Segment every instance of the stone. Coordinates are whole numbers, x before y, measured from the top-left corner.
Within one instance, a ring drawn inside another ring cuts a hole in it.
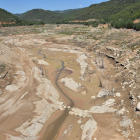
[[[122,95],[120,93],[116,93],[116,97],[120,97]]]
[[[126,116],[122,121],[121,120],[119,124],[121,124],[119,125],[125,128],[130,128],[128,127],[133,128],[133,124],[131,120],[126,118]]]
[[[7,85],[5,89],[8,91],[12,91],[10,92],[14,91],[17,91],[20,87],[13,85],[8,85],[8,87]]]
[[[110,107],[114,105],[115,104],[115,100],[113,99],[109,99],[104,103],[101,105]]]
[[[81,119],[79,119],[77,123],[80,124],[81,124]]]
[[[86,62],[87,58],[88,57],[84,54],[83,54],[78,58],[75,60],[80,64],[81,68],[80,72],[81,74],[80,80],[81,79],[82,81],[86,80],[84,78],[84,75],[88,66],[88,63]]]
[[[110,91],[102,89],[99,93],[98,92],[97,98],[100,98],[104,96],[110,95]]]
[[[140,101],[137,105],[137,110],[140,111]]]
[[[121,108],[123,109],[117,111],[117,113],[116,111],[117,115],[123,115],[125,111],[125,107]]]
[[[97,130],[97,122],[92,118],[90,118],[86,123],[81,125],[82,133],[82,135],[81,140],[86,140],[84,139],[88,140],[91,140],[94,135],[94,134]]]
[[[43,60],[38,60],[38,64],[43,65],[51,65],[49,63]]]
[[[66,78],[62,78],[60,81],[60,82],[65,84],[65,86],[72,90],[76,92],[79,92],[82,86],[80,83],[75,82],[72,78],[68,77],[64,77]],[[85,94],[86,94],[86,93],[85,92]]]
[[[96,99],[96,96],[92,96],[91,99]]]
[[[137,96],[138,99],[140,99],[140,96]]]
[[[86,90],[85,90],[81,92],[83,95],[86,95]]]

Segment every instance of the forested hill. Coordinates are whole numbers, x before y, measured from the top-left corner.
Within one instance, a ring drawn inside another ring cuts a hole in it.
[[[64,19],[67,20],[81,20],[96,19],[94,18],[99,19],[110,19],[114,17],[112,15],[116,14],[121,11],[123,10],[125,11],[126,12],[124,9],[125,9],[130,6],[134,4],[139,2],[139,0],[110,0],[110,1],[99,3],[101,4],[94,4],[90,6],[79,10],[74,13],[68,14],[70,13],[66,13],[64,16]]]
[[[79,20],[98,19],[103,19],[107,21],[116,20],[117,20],[121,17],[122,18],[129,18],[129,17],[134,19],[139,16],[137,15],[140,13],[139,10],[139,6],[140,0],[110,0],[110,1],[99,3],[101,4],[94,4],[89,6],[89,7],[78,9],[73,9],[61,11],[48,11],[40,9],[34,9],[20,15],[21,18],[26,20],[29,21],[43,20],[44,21],[47,23],[54,23],[62,21],[64,23],[68,21]],[[136,16],[134,15],[137,14]]]
[[[20,18],[24,19],[28,21],[43,21],[47,23],[51,23],[58,20],[62,20],[62,15],[60,13],[47,10],[39,9],[34,9],[29,11],[28,11],[20,15]]]
[[[13,22],[18,19],[17,16],[13,15],[12,13],[8,12],[5,10],[0,8],[0,22]]]
[[[131,5],[126,7],[122,10],[119,12],[115,14],[110,16],[110,19],[113,20],[120,20],[121,19],[126,20],[130,19],[128,20],[134,20],[138,18],[140,18],[140,2],[136,2],[138,3],[135,3]]]
[[[0,26],[4,27],[11,26],[16,26],[31,25],[38,24],[38,25],[42,24],[40,25],[44,24],[43,25],[46,23],[42,21],[36,22],[32,23],[34,22],[30,22],[20,18],[18,16],[11,14],[13,13],[8,12],[5,10],[0,8]]]
[[[22,14],[16,14],[14,15],[10,13],[5,10],[0,8],[0,22],[16,22],[17,25],[21,25],[32,24],[34,24],[30,22],[40,22],[39,24],[43,21],[46,23],[68,23],[68,21],[78,20],[99,19],[106,21],[104,22],[116,21],[121,19],[126,20],[130,19],[133,20],[140,18],[140,8],[139,10],[140,4],[140,0],[110,0],[110,1],[99,3],[101,4],[94,4],[89,6],[89,7],[78,9],[70,9],[62,11],[52,11],[40,9],[34,9],[26,12]],[[27,20],[28,22],[24,21]]]

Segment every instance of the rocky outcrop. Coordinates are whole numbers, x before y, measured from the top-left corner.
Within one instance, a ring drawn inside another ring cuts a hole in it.
[[[99,98],[110,95],[113,95],[113,91],[112,93],[111,91],[102,89],[99,93],[98,92],[97,98]]]
[[[125,117],[124,117],[122,121],[119,122],[121,123],[119,123],[122,128],[123,126],[124,130],[122,131],[122,135],[127,138],[129,137],[130,133],[134,131],[133,128],[133,122],[129,119]]]
[[[84,75],[85,75],[86,70],[88,66],[87,61],[86,63],[87,57],[85,54],[81,54],[83,55],[79,55],[81,56],[75,60],[80,64],[81,68],[80,72],[81,74],[80,80],[81,79],[83,81],[85,81]]]
[[[72,90],[76,92],[79,92],[87,94],[86,93],[86,91],[84,87],[79,83],[75,82],[72,78],[68,77],[64,77],[66,78],[62,78],[60,81],[62,84],[63,82],[65,86]],[[84,91],[85,91],[85,92],[84,92]]]
[[[82,133],[82,135],[81,140],[86,140],[84,139],[88,140],[92,140],[92,136],[93,138],[95,131],[96,133],[97,128],[97,124],[95,120],[92,118],[90,118],[86,123],[81,125]]]

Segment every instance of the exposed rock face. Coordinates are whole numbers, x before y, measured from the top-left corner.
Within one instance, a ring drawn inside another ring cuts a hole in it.
[[[43,60],[38,60],[38,64],[45,65],[49,65],[49,63]]]
[[[81,77],[79,78],[83,81],[85,81],[84,76],[85,73],[88,66],[87,61],[86,63],[87,57],[85,54],[81,54],[83,55],[79,55],[81,56],[75,60],[80,64],[81,68],[81,71],[80,69]]]
[[[91,117],[91,116],[88,110],[81,110],[77,108],[72,108],[70,112],[69,113],[69,114],[74,115],[76,115],[82,117]]]
[[[8,87],[7,85],[5,89],[8,91],[12,91],[10,92],[15,91],[16,91],[20,88],[18,86],[14,85],[8,85]]]
[[[95,113],[100,113],[113,112],[117,111],[117,109],[111,108],[107,106],[95,106],[91,108],[90,111],[90,112]]]
[[[96,121],[92,118],[90,118],[85,124],[81,125],[81,127],[82,131],[83,129],[82,134],[81,140],[86,140],[84,139],[88,140],[92,140],[92,138],[97,129],[97,125]]]
[[[73,125],[69,125],[68,127],[63,133],[61,137],[61,138],[65,135],[71,130]]]
[[[102,106],[93,106],[90,110],[90,112],[95,113],[100,113],[113,112],[114,112],[118,110],[110,107],[113,106],[115,104],[115,100],[114,99],[110,99],[108,100],[104,103],[103,102]]]
[[[99,93],[98,92],[97,98],[100,98],[104,96],[111,95],[111,92],[107,90],[102,89]]]
[[[92,96],[91,99],[96,99],[96,96]]]
[[[116,114],[122,116],[123,115],[125,111],[125,107],[124,107],[120,110],[119,110],[115,113],[118,113]]]
[[[20,78],[16,80],[18,80],[18,84],[14,85],[14,84],[6,86],[5,89],[8,91],[12,92],[13,91],[18,91],[16,90],[20,89],[21,86],[24,85],[24,81],[26,80],[26,76],[24,70],[23,72],[22,68],[21,66],[21,70],[16,72],[15,74],[19,76]]]
[[[129,118],[128,120],[125,116],[124,118],[121,122],[120,120],[120,126],[121,126],[125,129],[122,131],[122,135],[127,138],[129,137],[131,130],[133,133],[133,123]]]
[[[137,105],[137,108],[136,108],[139,112],[140,110],[140,101]]]
[[[98,68],[103,69],[105,68],[105,63],[104,65],[103,58],[101,57],[97,57],[96,56],[95,61],[94,63],[92,60],[93,64],[97,65]]]
[[[72,78],[66,77],[64,79],[63,77],[60,81],[60,82],[65,84],[65,86],[72,90],[76,92],[79,92],[81,91],[84,92],[81,90],[85,88],[79,83],[75,82]],[[86,90],[85,93],[86,95]]]
[[[120,93],[116,93],[116,97],[120,97],[122,95]]]
[[[34,67],[33,71],[33,75],[35,79],[36,79],[39,84],[37,87],[37,90],[36,95],[42,99],[36,102],[34,102],[35,108],[36,108],[34,112],[36,113],[36,116],[31,120],[24,123],[19,127],[15,129],[15,130],[20,132],[28,137],[33,137],[37,135],[40,131],[44,125],[44,124],[50,117],[53,112],[59,109],[62,110],[63,110],[63,102],[58,101],[59,99],[59,94],[56,89],[55,89],[50,81],[46,78],[42,78],[41,75],[41,71],[36,67]],[[51,104],[45,99],[47,99],[51,100],[53,104]]]
[[[110,107],[113,106],[115,104],[115,100],[114,99],[110,99],[108,100],[100,106],[93,106],[89,111],[87,110],[81,110],[77,108],[72,108],[70,112],[69,113],[69,114],[74,115],[76,115],[82,117],[91,117],[91,113],[102,113],[111,112],[115,112],[118,110]]]
[[[120,126],[127,128],[130,128],[128,127],[133,128],[133,124],[131,120],[126,118],[125,118],[121,121],[120,122]]]
[[[115,100],[113,99],[109,99],[104,103],[101,105],[106,106],[112,107],[110,106],[113,106],[115,104]]]

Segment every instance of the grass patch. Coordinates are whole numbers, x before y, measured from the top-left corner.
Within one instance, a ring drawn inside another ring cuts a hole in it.
[[[97,44],[99,45],[105,42],[106,41],[102,41]]]
[[[59,34],[72,35],[72,33],[70,32],[65,31],[61,31],[60,33],[59,31]]]
[[[2,64],[0,64],[0,74],[5,71],[6,65]]]
[[[133,61],[134,59],[135,58],[130,58],[129,61]]]

